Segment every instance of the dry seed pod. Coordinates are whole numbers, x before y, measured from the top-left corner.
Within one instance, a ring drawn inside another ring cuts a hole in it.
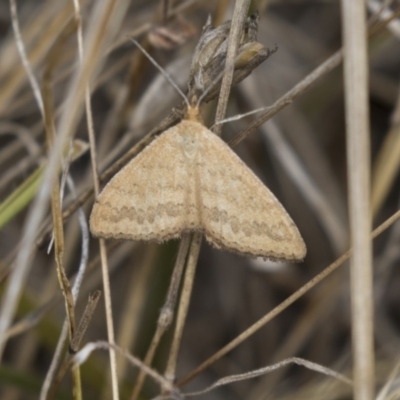
[[[232,21],[228,21],[216,28],[212,28],[210,17],[204,28],[201,36],[195,50],[191,65],[188,87],[188,98],[200,98],[202,94],[205,90],[210,90],[202,101],[207,102],[218,96],[220,85],[219,79],[222,75],[224,69],[227,49],[227,42]],[[258,25],[258,12],[247,18],[240,46],[239,45],[238,53],[232,85],[237,84],[250,74],[252,70],[268,58],[277,49],[270,50],[260,43],[256,41]],[[207,88],[212,86],[211,90]]]

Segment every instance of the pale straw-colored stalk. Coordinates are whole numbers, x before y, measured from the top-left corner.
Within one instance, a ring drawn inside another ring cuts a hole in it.
[[[347,158],[349,194],[349,209],[350,233],[353,250],[350,269],[353,353],[353,376],[354,384],[353,399],[358,400],[372,400],[374,396],[374,340],[372,247],[370,238],[371,222],[370,191],[370,143],[369,110],[368,70],[366,10],[364,1],[352,1],[342,0],[342,10],[344,49],[344,69],[346,124]]]

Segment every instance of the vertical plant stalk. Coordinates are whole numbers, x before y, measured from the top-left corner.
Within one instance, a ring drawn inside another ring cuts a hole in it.
[[[370,140],[368,94],[368,68],[366,15],[365,2],[342,0],[342,11],[344,47],[344,65],[347,147],[349,194],[349,205],[351,236],[353,248],[350,273],[351,283],[352,328],[353,342],[353,370],[354,386],[353,399],[358,400],[372,400],[374,396],[374,369],[373,324],[373,281],[372,254],[370,234],[371,226],[370,191]]]
[[[184,234],[180,242],[178,253],[173,272],[166,300],[161,310],[157,325],[157,328],[144,360],[144,364],[150,367],[152,361],[156,350],[161,339],[173,320],[175,306],[186,258],[188,252],[190,241],[190,234]],[[141,369],[138,376],[134,389],[132,393],[131,400],[137,400],[138,397],[143,386],[146,375],[146,370]]]
[[[230,91],[233,79],[235,64],[235,60],[241,37],[243,33],[243,28],[246,18],[250,0],[237,0],[235,4],[229,36],[227,53],[225,63],[225,70],[222,80],[221,87],[216,114],[215,122],[224,119],[226,112]],[[213,130],[216,135],[221,136],[222,126],[223,125],[217,124]]]
[[[75,303],[86,271],[89,252],[88,248],[89,246],[89,236],[87,223],[85,214],[82,209],[78,209],[78,218],[82,234],[82,249],[78,272],[72,288],[72,293]],[[45,378],[43,382],[39,398],[41,400],[45,400],[49,398],[49,390],[56,374],[56,370],[61,359],[63,349],[68,333],[67,321],[65,319],[53,357]],[[67,177],[67,183],[74,198],[75,196],[75,192],[72,178]]]
[[[108,340],[110,344],[115,345],[115,338],[113,322],[111,295],[110,285],[108,271],[108,265],[105,242],[103,239],[99,239],[100,254],[102,270],[103,286],[105,302],[106,319]],[[90,146],[91,163],[93,174],[94,188],[95,198],[99,195],[100,190],[99,179],[97,169],[96,145],[93,125],[93,121],[91,105],[89,84],[86,82],[85,89],[85,104],[86,116]],[[118,379],[117,370],[116,353],[112,346],[110,346],[109,351],[111,375],[111,379],[113,398],[115,400],[119,399]],[[77,33],[79,57],[82,64],[83,60],[83,40],[79,0],[73,0],[74,5],[75,17],[78,27]]]
[[[65,305],[68,324],[68,330],[70,343],[72,342],[76,329],[74,307],[74,301],[70,284],[66,275],[63,264],[64,246],[64,239],[62,210],[58,177],[56,176],[53,182],[51,192],[51,204],[54,234],[54,251],[57,270],[57,275],[64,298]],[[45,128],[48,151],[50,155],[53,147],[55,135],[55,131],[53,114],[51,86],[52,80],[52,73],[56,65],[58,56],[60,51],[63,47],[63,40],[60,40],[56,45],[53,52],[50,54],[48,67],[47,67],[43,81],[43,97]],[[73,398],[77,400],[82,399],[80,369],[77,368],[72,371],[73,381]]]
[[[196,268],[197,266],[198,258],[201,246],[202,237],[202,233],[193,233],[188,257],[187,264],[178,311],[176,325],[174,335],[164,376],[171,382],[174,382],[178,354],[179,352],[183,330],[187,314],[192,291]]]

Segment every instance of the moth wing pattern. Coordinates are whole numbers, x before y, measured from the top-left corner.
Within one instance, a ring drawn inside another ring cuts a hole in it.
[[[203,156],[198,164],[200,180],[199,184],[200,188],[202,209],[202,225],[207,240],[216,247],[253,256],[259,256],[275,260],[301,260],[305,257],[306,249],[304,242],[296,226],[286,211],[277,199],[259,179],[242,161],[227,144],[204,126],[199,134],[199,139],[202,144],[201,149]]]
[[[106,238],[153,241],[160,242],[171,238],[178,237],[185,231],[198,228],[199,223],[193,196],[193,180],[188,170],[185,158],[182,152],[180,136],[175,126],[166,131],[156,139],[115,175],[105,187],[96,200],[90,219],[90,227],[94,236]]]

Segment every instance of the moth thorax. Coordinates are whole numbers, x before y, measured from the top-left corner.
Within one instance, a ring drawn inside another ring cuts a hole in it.
[[[202,122],[202,119],[199,112],[199,108],[196,106],[189,106],[187,109],[185,117],[186,120],[194,121],[198,122]]]

